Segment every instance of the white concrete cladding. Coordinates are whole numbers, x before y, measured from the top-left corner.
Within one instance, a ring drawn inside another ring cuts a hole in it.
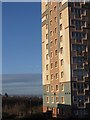
[[[45,24],[42,28],[42,73],[43,85],[50,84],[50,59],[48,51],[48,49],[46,49],[46,45],[48,44],[48,39],[46,39],[46,35],[48,34],[48,30],[46,30],[46,26]],[[46,70],[46,65],[48,65],[48,70]],[[48,81],[47,78],[47,74],[48,76]],[[48,55],[48,60],[47,58]]]
[[[70,43],[69,28],[69,24],[68,13],[69,15],[68,7],[67,7],[61,12],[62,14],[62,19],[60,19],[59,24],[59,25],[62,24],[62,30],[60,32],[60,36],[62,36],[62,42],[60,39],[60,48],[64,47],[63,48],[63,54],[59,53],[59,63],[60,63],[59,67],[60,75],[60,79],[59,77],[60,82],[64,82],[71,81],[71,79],[70,75],[71,77],[70,73],[71,69],[70,71]],[[61,74],[62,70],[64,72],[64,76],[65,77],[61,78]],[[63,63],[64,62],[62,67],[60,61],[61,59],[63,59]]]

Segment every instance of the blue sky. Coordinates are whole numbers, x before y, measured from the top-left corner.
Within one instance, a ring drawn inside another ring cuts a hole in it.
[[[41,3],[37,2],[38,3],[32,2],[34,3],[28,2],[30,3],[16,2],[9,3],[9,2],[7,3],[3,3],[2,10],[2,22],[3,20],[2,27],[3,27],[2,30],[2,45],[3,49],[2,54],[3,62],[2,66],[3,74],[7,74],[26,73],[41,73]]]

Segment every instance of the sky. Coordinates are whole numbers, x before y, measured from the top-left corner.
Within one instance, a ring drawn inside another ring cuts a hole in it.
[[[5,93],[8,93],[8,95],[26,95],[24,96],[29,95],[42,95],[42,88],[41,75],[39,74],[10,74],[12,75],[8,74],[4,74],[6,75],[3,75],[3,80],[2,89],[3,87],[2,92],[3,96]]]
[[[16,74],[33,73],[41,73],[41,3],[37,2],[25,2],[11,2],[13,3],[8,2],[7,3],[3,3],[2,8],[2,70],[3,74]]]

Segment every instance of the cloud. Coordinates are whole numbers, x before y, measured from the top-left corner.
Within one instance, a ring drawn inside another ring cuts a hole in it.
[[[37,95],[37,94],[41,95],[42,93],[42,78],[41,74],[15,74],[11,75],[13,74],[9,75],[11,74],[5,74],[7,75],[3,75],[2,90],[3,94],[6,92],[8,92],[8,94],[17,95],[17,94],[20,95],[24,95],[22,94],[27,95],[25,94],[32,95]]]
[[[12,82],[10,81],[15,82],[13,81],[21,82],[21,80],[25,80],[26,82],[36,80],[41,80],[42,79],[42,75],[37,73],[35,74],[3,74],[2,77],[2,81],[7,82]]]

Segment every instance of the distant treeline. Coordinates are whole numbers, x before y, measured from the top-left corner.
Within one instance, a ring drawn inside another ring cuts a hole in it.
[[[12,96],[14,97],[7,96],[3,96],[2,99],[2,113],[3,119],[9,118],[7,117],[9,116],[13,116],[17,118],[21,118],[19,117],[23,118],[25,116],[37,113],[42,113],[42,97],[26,97]]]

